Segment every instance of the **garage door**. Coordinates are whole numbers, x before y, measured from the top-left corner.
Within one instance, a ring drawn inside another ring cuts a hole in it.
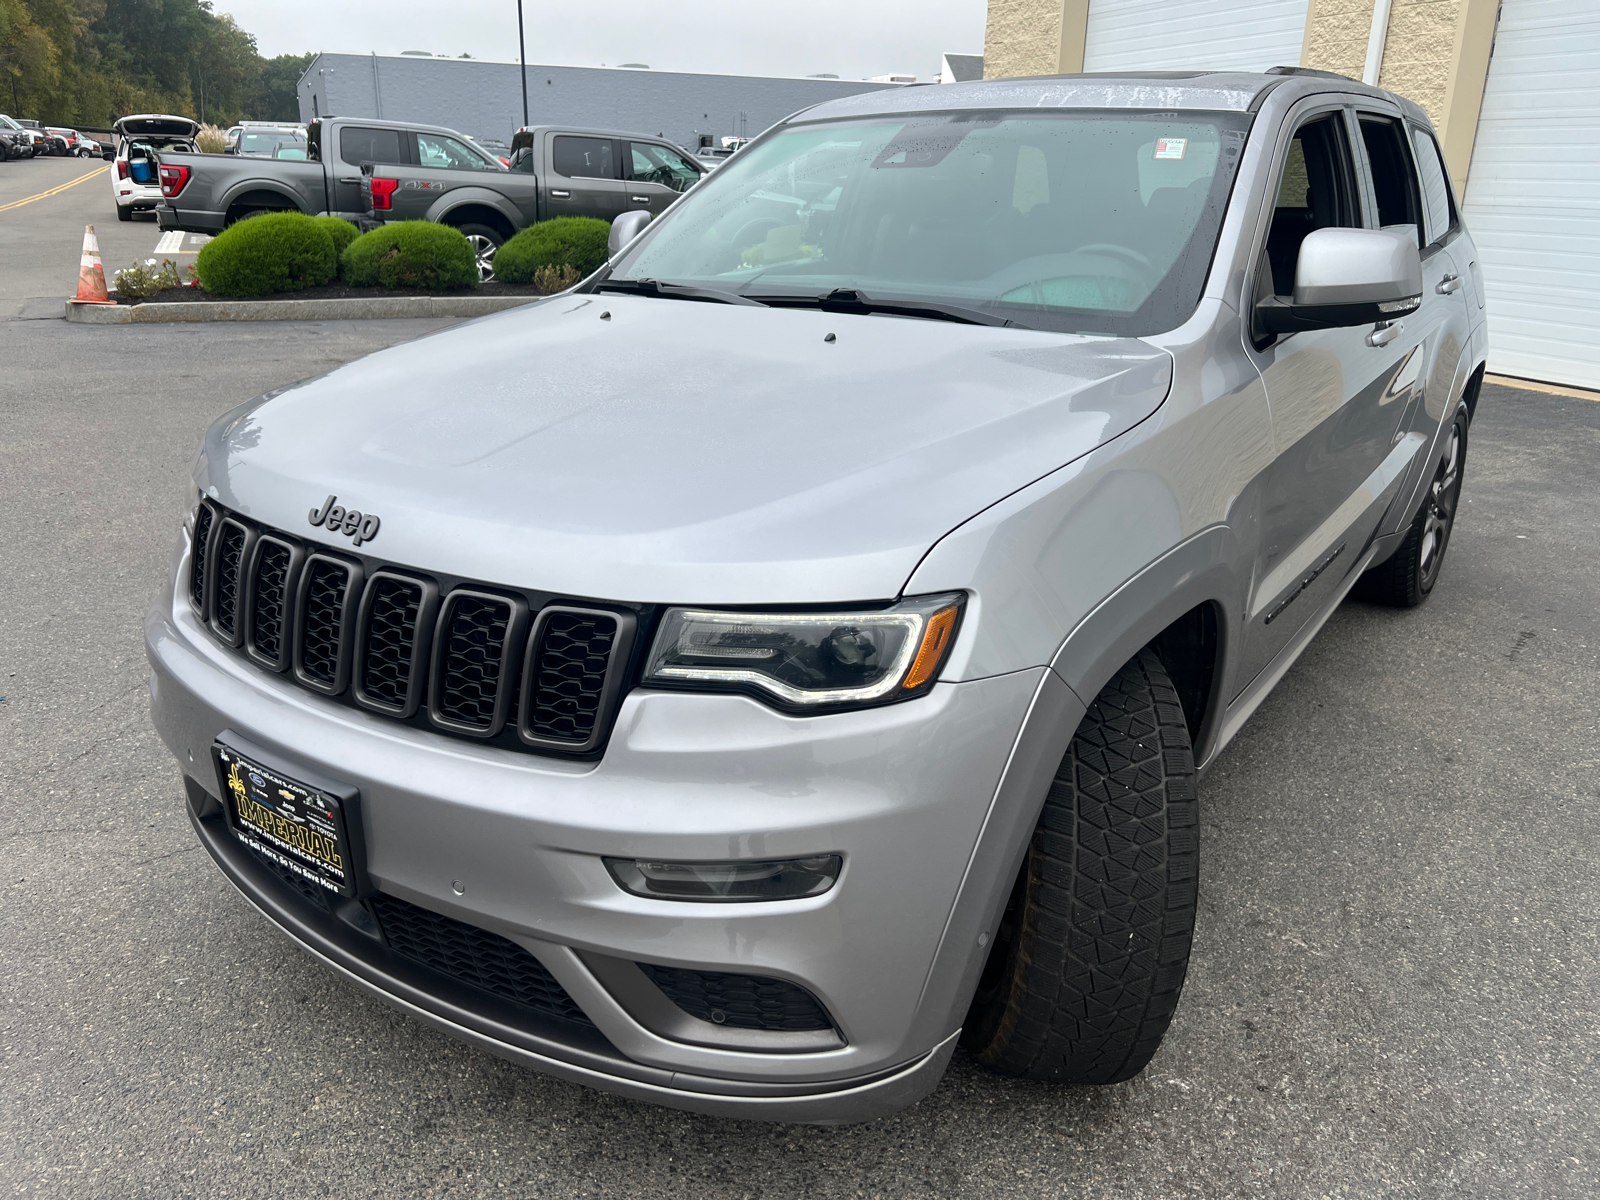
[[[1464,213],[1479,249],[1488,303],[1489,369],[1493,372],[1600,389],[1600,7],[1592,0],[1503,0],[1466,189]]]
[[[1135,69],[1188,69],[1221,68],[1260,70],[1277,65],[1295,65],[1300,63],[1308,0],[1091,0],[1087,20],[1084,70],[1090,72]]]

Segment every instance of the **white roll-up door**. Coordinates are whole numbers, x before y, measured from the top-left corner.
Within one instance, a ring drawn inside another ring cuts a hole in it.
[[[1301,58],[1308,0],[1091,0],[1087,20],[1084,70],[1088,72],[1128,70],[1233,69],[1259,71],[1275,65],[1297,65]]]
[[[1479,251],[1487,298],[1489,371],[1600,390],[1600,6],[1593,0],[1503,0],[1466,187],[1464,214]]]

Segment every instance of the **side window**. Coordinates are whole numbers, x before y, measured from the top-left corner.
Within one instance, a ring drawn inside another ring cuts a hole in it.
[[[406,165],[409,157],[405,150],[402,131],[394,129],[385,129],[345,126],[340,131],[340,156],[345,163],[356,165],[367,162],[390,165]]]
[[[589,178],[612,179],[617,178],[612,139],[569,136],[559,136],[554,139],[552,166],[556,173],[568,178]]]
[[[1412,127],[1412,139],[1421,180],[1426,220],[1426,239],[1429,245],[1441,241],[1454,226],[1454,215],[1449,186],[1437,144],[1424,129]]]
[[[660,184],[682,193],[699,179],[700,173],[675,152],[663,146],[647,143],[631,142],[629,146],[629,180]]]
[[[1373,184],[1380,227],[1411,224],[1418,227],[1419,246],[1425,244],[1417,183],[1409,151],[1399,126],[1392,120],[1362,115],[1360,125]]]
[[[1360,221],[1353,164],[1341,112],[1318,115],[1299,126],[1291,142],[1276,192],[1276,201],[1266,249],[1269,270],[1263,270],[1258,281],[1258,295],[1266,292],[1270,276],[1270,292],[1280,295],[1292,294],[1300,245],[1312,230],[1330,227],[1359,227]]]
[[[487,171],[492,167],[483,157],[458,140],[441,134],[420,133],[416,134],[419,165],[440,169],[470,170]]]

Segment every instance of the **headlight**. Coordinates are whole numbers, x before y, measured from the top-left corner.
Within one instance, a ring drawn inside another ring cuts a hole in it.
[[[888,703],[920,695],[931,688],[954,640],[964,599],[959,593],[910,599],[881,610],[811,613],[711,611],[673,607],[666,612],[646,666],[644,685],[751,692],[781,708],[805,712]]]

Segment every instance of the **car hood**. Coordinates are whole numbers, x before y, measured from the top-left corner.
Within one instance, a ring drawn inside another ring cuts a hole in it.
[[[883,316],[845,315],[601,294],[559,296],[391,348],[242,406],[212,425],[195,468],[198,485],[223,504],[291,534],[348,551],[351,539],[310,526],[308,517],[326,498],[381,519],[379,532],[360,552],[419,569],[576,597],[656,602],[806,603],[894,597],[931,544],[982,509],[1124,432],[1162,404],[1172,376],[1169,355],[1137,340],[1068,335]]]

